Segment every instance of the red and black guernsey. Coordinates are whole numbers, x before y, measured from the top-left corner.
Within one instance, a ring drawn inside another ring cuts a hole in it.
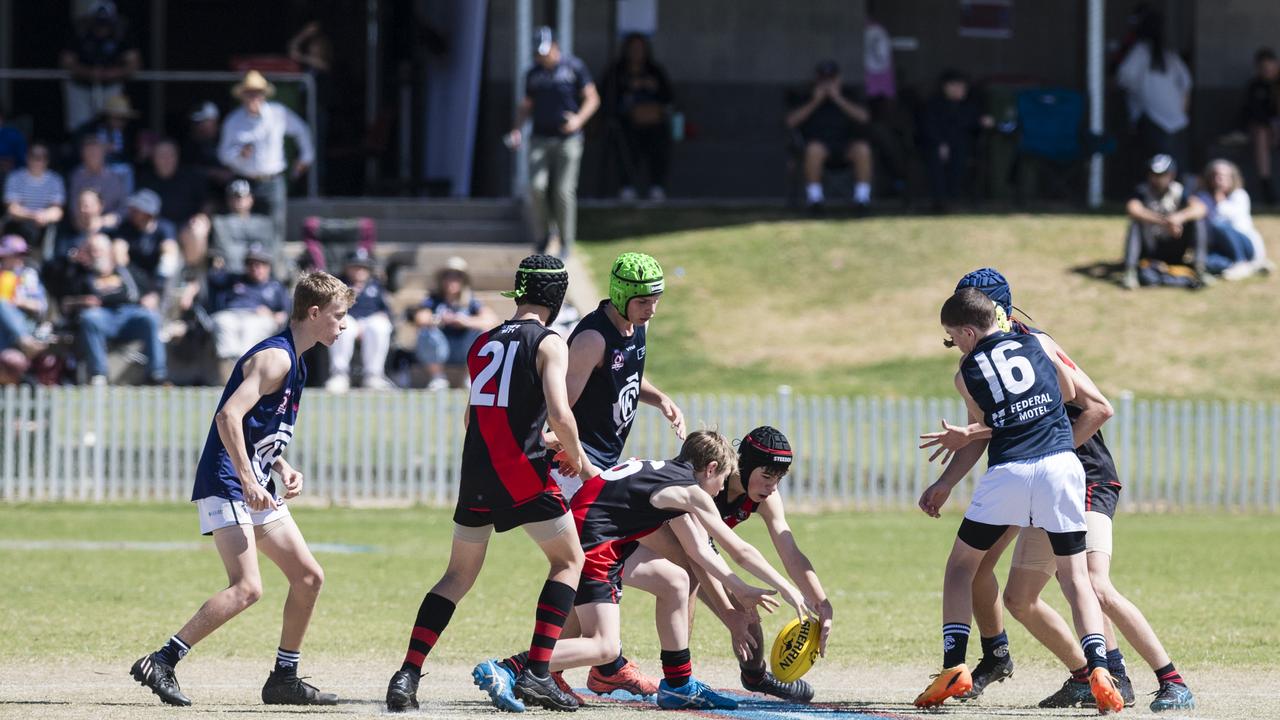
[[[467,364],[471,382],[468,425],[464,443],[458,506],[470,510],[495,511],[518,506],[541,495],[550,485],[543,433],[547,412],[542,382],[537,366],[537,351],[541,342],[553,332],[534,320],[510,320],[483,334],[474,342],[467,354]]]
[[[585,555],[583,577],[602,582],[616,582],[626,558],[635,550],[639,539],[657,530],[668,521],[683,515],[686,511],[655,508],[651,502],[651,495],[665,487],[697,485],[691,464],[679,461],[653,461],[632,459],[588,480],[573,498],[570,505]]]
[[[714,499],[718,511],[725,524],[729,527],[733,528],[749,519],[758,508],[759,504],[752,500],[748,493],[744,492],[733,500],[729,500],[729,490],[727,486]]]

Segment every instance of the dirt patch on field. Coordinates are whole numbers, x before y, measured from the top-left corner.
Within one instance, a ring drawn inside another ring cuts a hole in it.
[[[338,693],[343,701],[336,707],[271,709],[260,704],[258,694],[265,675],[258,663],[192,658],[179,667],[179,680],[195,704],[190,708],[168,708],[128,677],[128,659],[113,666],[86,667],[69,665],[35,664],[4,668],[0,675],[0,718],[82,718],[86,720],[130,720],[150,718],[204,717],[297,718],[308,712],[356,718],[387,716],[382,700],[393,667],[372,667],[365,661],[304,660],[303,672],[320,688]],[[817,702],[808,708],[748,698],[738,713],[698,713],[704,717],[795,718],[811,717],[829,720],[926,714],[911,708],[910,701],[928,680],[930,670],[924,667],[850,668],[819,665],[808,677],[817,688]],[[1280,717],[1275,701],[1280,685],[1274,674],[1258,670],[1230,671],[1193,670],[1187,674],[1200,706],[1193,712],[1160,716],[1252,720]],[[1034,704],[1061,684],[1060,673],[1043,668],[1019,669],[1014,678],[990,689],[984,699],[966,704],[956,704],[928,714],[964,718],[1004,717],[1085,718],[1095,715],[1089,710],[1050,711],[1037,709]],[[435,666],[424,679],[419,695],[423,710],[408,717],[456,718],[489,717],[495,712],[485,696],[471,685],[468,666]],[[605,718],[634,718],[655,708],[652,704],[596,701],[579,712],[578,717]],[[736,672],[732,665],[698,665],[699,677],[720,688],[737,689]],[[1155,681],[1145,671],[1135,676],[1140,704],[1122,714],[1152,716],[1146,706]],[[585,684],[584,671],[566,673],[575,688]]]

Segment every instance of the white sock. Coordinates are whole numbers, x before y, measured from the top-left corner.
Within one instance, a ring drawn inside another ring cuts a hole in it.
[[[871,187],[869,183],[865,182],[858,182],[855,186],[853,196],[854,202],[858,204],[869,204],[871,197]]]
[[[824,193],[822,185],[819,183],[809,183],[806,187],[806,191],[807,201],[811,204],[820,203],[824,201]]]

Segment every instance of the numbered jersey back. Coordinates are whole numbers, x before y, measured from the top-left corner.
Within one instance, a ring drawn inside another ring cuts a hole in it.
[[[548,481],[546,450],[542,433],[547,413],[541,378],[537,368],[537,347],[552,331],[533,320],[506,322],[480,336],[468,351],[467,362],[471,383],[469,394],[469,420],[464,445],[459,503],[471,509],[505,509],[537,496],[546,488]]]
[[[652,494],[666,487],[696,485],[693,469],[688,463],[677,461],[656,461],[631,459],[587,480],[571,501],[571,510],[574,516],[582,546],[586,549],[611,541],[629,542],[655,531],[664,523],[685,513],[681,511],[655,508],[650,501]]]
[[[993,430],[988,453],[988,466],[1072,450],[1071,426],[1064,409],[1055,366],[1033,335],[998,332],[981,340],[961,364],[961,373],[967,389],[984,413],[983,421]]]

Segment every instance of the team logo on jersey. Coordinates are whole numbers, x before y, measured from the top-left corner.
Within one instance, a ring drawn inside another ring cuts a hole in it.
[[[625,364],[625,355],[623,351],[619,350],[614,350],[611,366],[612,371],[621,370]]]
[[[640,387],[640,373],[634,373],[627,378],[627,382],[621,389],[613,407],[613,416],[616,427],[620,430],[630,424],[634,418],[636,412]]]
[[[275,411],[275,415],[284,414],[287,410],[290,402],[291,388],[285,388],[281,402]]]

